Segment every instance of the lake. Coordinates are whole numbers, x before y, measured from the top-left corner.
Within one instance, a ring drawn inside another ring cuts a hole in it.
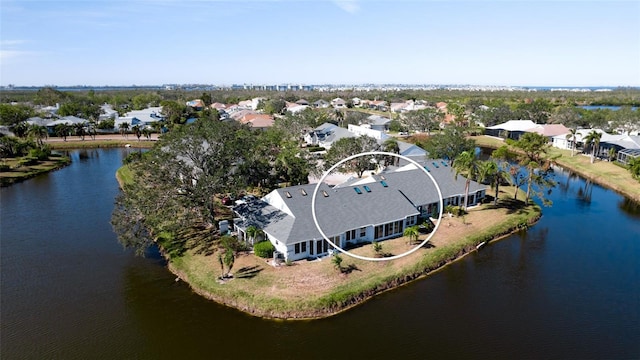
[[[1,354],[3,359],[41,359],[136,358],[140,359],[281,358],[489,358],[493,359],[554,358],[640,358],[640,207],[614,192],[559,170],[556,176],[559,184],[552,193],[553,207],[545,208],[541,221],[528,230],[490,244],[429,277],[381,295],[342,314],[322,320],[289,322],[259,319],[201,298],[171,274],[155,248],[142,259],[120,246],[109,222],[118,188],[114,173],[130,149],[100,149],[69,152],[74,162],[65,168],[1,190],[0,234],[1,298]]]

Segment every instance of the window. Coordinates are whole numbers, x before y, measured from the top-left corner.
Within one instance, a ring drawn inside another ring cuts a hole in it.
[[[294,252],[295,254],[299,254],[300,252],[300,243],[296,243],[294,246]]]
[[[348,241],[352,240],[356,238],[356,231],[355,229],[346,232],[346,240]]]
[[[306,242],[302,242],[301,245],[301,252],[305,253],[307,250],[307,245],[306,247],[307,243]]]
[[[364,227],[360,229],[360,237],[362,238],[366,237],[366,227]]]

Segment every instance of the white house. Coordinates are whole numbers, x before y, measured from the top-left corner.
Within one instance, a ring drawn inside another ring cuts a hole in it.
[[[343,248],[354,244],[388,239],[401,236],[406,227],[418,224],[421,220],[437,212],[439,199],[431,180],[413,165],[407,165],[394,172],[383,173],[332,187],[324,183],[320,185],[315,202],[317,219],[325,234],[336,244]],[[234,228],[240,239],[246,239],[246,229],[251,225],[261,229],[282,258],[293,261],[328,254],[331,247],[318,231],[313,220],[311,205],[315,184],[276,189],[261,199],[236,206],[234,210],[238,217],[234,221]],[[455,179],[453,171],[441,160],[425,160],[424,165],[438,182],[446,204],[457,205],[464,200],[465,179],[461,177]],[[472,206],[477,204],[485,197],[486,187],[472,181],[467,205]]]
[[[388,131],[391,120],[389,118],[377,115],[370,115],[370,116],[366,118],[363,122],[364,124],[368,124],[370,128],[375,130],[382,131]]]
[[[316,145],[324,147],[328,149],[332,146],[333,142],[334,142],[342,138],[351,137],[355,137],[359,136],[355,134],[346,129],[340,127],[334,124],[328,123],[324,123],[311,131],[304,135],[304,141],[309,145]]]
[[[385,140],[390,137],[383,131],[372,129],[369,124],[357,125],[352,124],[348,124],[348,131],[357,135],[358,136],[362,136],[364,135],[369,136],[377,140]]]
[[[332,106],[337,109],[346,107],[346,101],[340,98],[336,98],[332,100],[331,101],[331,106]]]

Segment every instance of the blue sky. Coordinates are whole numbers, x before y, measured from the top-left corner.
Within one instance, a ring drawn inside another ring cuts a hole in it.
[[[383,1],[361,0],[346,1],[312,0],[305,1],[127,0],[80,0],[72,1],[0,0],[0,85],[152,85],[170,83],[230,84],[255,83],[353,84],[359,83],[457,84],[529,86],[640,86],[640,1],[482,1]]]

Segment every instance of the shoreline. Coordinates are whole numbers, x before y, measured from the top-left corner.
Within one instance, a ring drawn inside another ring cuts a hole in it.
[[[249,304],[240,300],[244,298],[215,294],[196,285],[194,279],[191,279],[185,270],[179,268],[167,255],[158,242],[156,243],[167,263],[167,269],[179,279],[187,284],[193,292],[207,299],[242,312],[249,315],[269,320],[300,321],[317,320],[337,315],[365,303],[376,296],[427,277],[462,259],[474,251],[483,251],[478,249],[477,245],[483,242],[487,245],[504,239],[513,234],[523,230],[522,223],[513,224],[505,229],[501,227],[511,219],[507,219],[498,225],[493,231],[491,236],[475,236],[471,234],[453,242],[442,251],[454,250],[454,255],[446,255],[438,259],[433,263],[425,262],[424,257],[413,261],[401,268],[399,272],[382,281],[350,294],[343,301],[337,301],[318,307],[311,306],[306,309],[290,309],[279,311]],[[525,228],[538,222],[542,215],[541,209],[535,205],[531,205],[533,211],[526,221]],[[316,304],[326,297],[339,290],[335,289],[314,299]]]
[[[574,156],[567,157],[565,152],[570,153],[570,150],[565,150],[551,147],[551,149],[562,155],[559,158],[555,159],[556,165],[566,171],[570,171],[603,187],[614,191],[636,202],[640,203],[640,182],[636,182],[638,192],[631,192],[618,184],[607,180],[611,180],[611,177],[601,176],[595,174],[587,169],[583,169],[578,166],[567,161],[566,159],[577,158],[584,155],[576,152]],[[470,137],[475,140],[478,146],[492,149],[496,149],[502,145],[508,145],[503,141],[482,135],[482,136]],[[627,176],[634,181],[628,171],[624,168],[609,162],[605,162],[598,160],[592,164],[590,163],[586,166],[596,166],[603,163],[619,168]]]
[[[50,156],[48,160],[44,160],[43,162],[53,163],[49,165],[37,164],[25,167],[29,170],[22,175],[13,177],[9,176],[4,176],[0,177],[0,187],[8,187],[21,182],[26,181],[35,177],[61,169],[71,164],[71,158],[64,156]],[[9,173],[12,171],[2,172],[3,173]]]

